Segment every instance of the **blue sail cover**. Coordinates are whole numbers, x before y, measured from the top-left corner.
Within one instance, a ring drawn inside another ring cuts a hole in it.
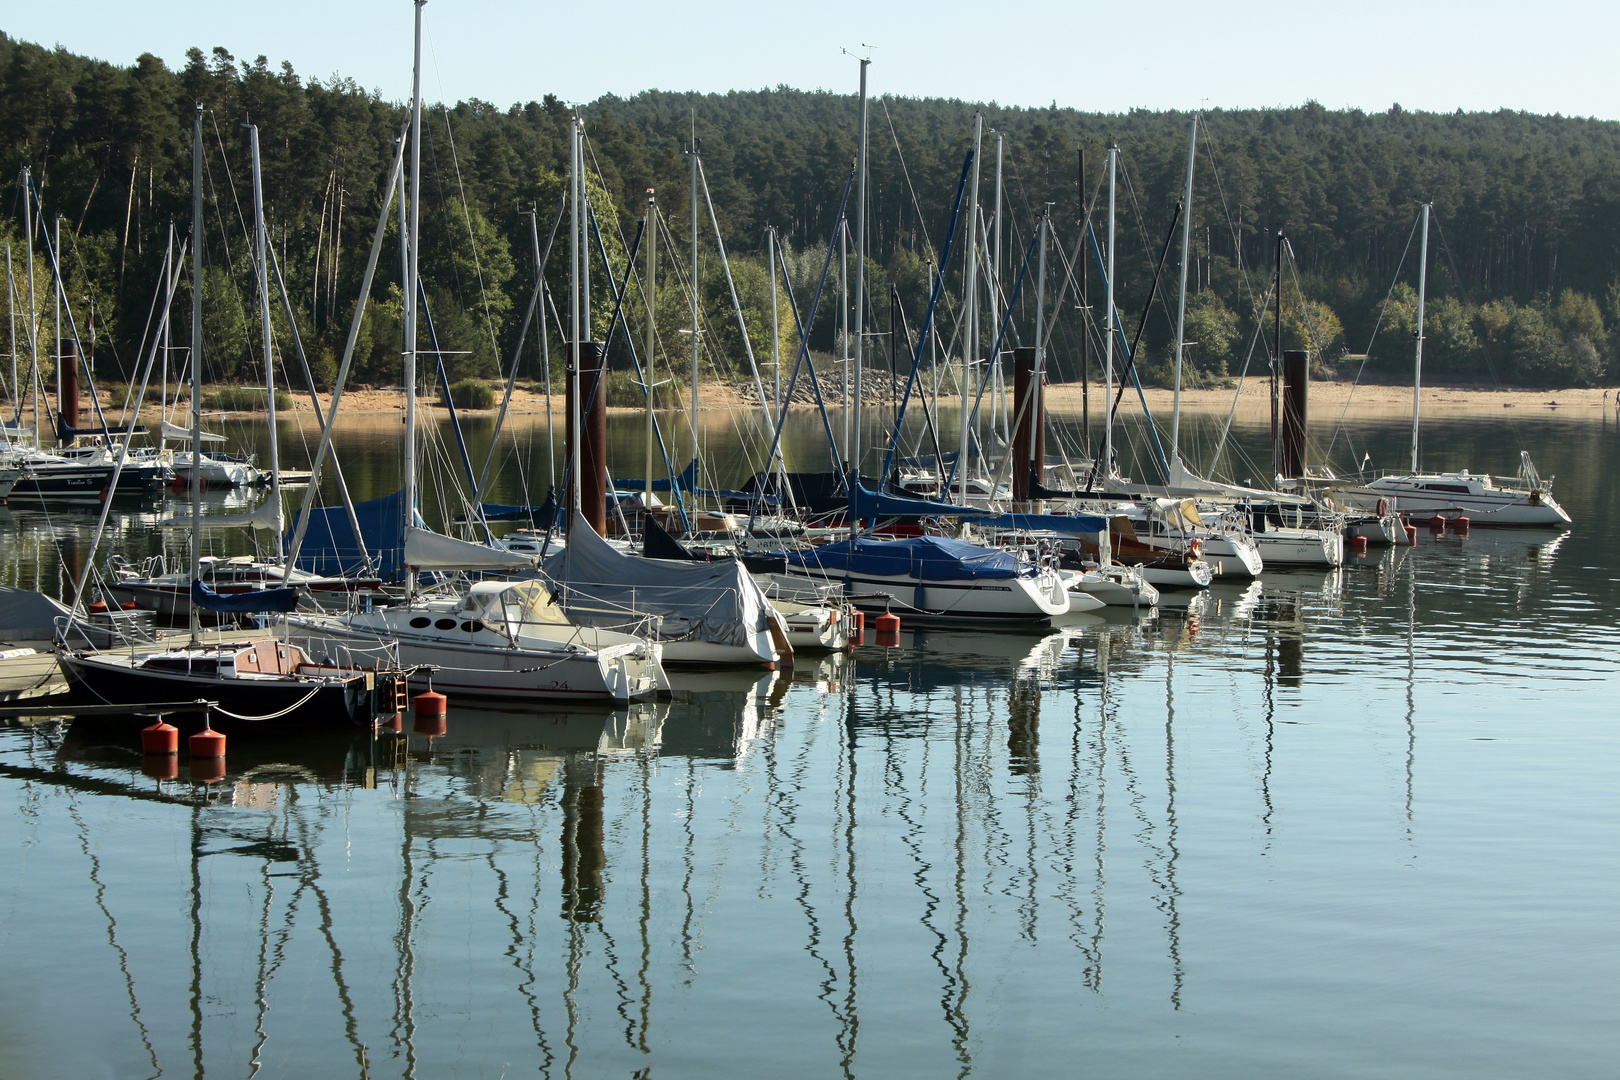
[[[863,519],[869,521],[880,518],[913,517],[940,517],[979,518],[990,516],[991,512],[987,510],[909,496],[877,493],[866,488],[859,477],[855,476],[849,488],[849,515],[851,519]]]
[[[867,576],[906,576],[921,581],[941,581],[1005,579],[1036,574],[1037,568],[1009,552],[983,547],[959,540],[930,536],[921,536],[899,540],[878,540],[863,538],[785,554],[789,564],[827,572]]]
[[[215,612],[236,614],[274,612],[291,612],[297,607],[299,590],[295,588],[285,588],[258,590],[222,595],[200,581],[193,581],[190,590],[191,603],[201,609]]]
[[[482,504],[483,520],[490,522],[506,522],[511,521],[526,522],[532,529],[551,529],[557,522],[558,506],[554,491],[548,491],[546,498],[539,506],[516,504]]]
[[[298,569],[324,576],[359,577],[367,572],[364,558],[345,507],[314,508],[297,563]],[[402,491],[381,498],[355,504],[354,509],[365,551],[370,553],[384,581],[397,581],[403,578],[403,537]],[[289,547],[298,527],[296,516],[284,539]]]

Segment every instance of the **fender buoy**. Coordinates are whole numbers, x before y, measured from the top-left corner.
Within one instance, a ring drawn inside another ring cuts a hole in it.
[[[1366,554],[1369,547],[1369,542],[1367,537],[1359,535],[1348,538],[1347,546],[1353,554]]]
[[[143,753],[147,755],[177,754],[179,737],[177,728],[160,719],[149,727],[142,729],[141,736]]]
[[[1436,514],[1429,519],[1429,527],[1432,532],[1440,533],[1445,531],[1446,525],[1446,521],[1443,516]]]

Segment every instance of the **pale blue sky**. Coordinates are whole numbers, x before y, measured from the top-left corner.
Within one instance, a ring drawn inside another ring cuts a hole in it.
[[[1410,110],[1515,109],[1620,119],[1620,80],[1612,74],[1620,29],[1620,5],[1555,0],[1535,5],[1485,0],[1474,3],[1374,0],[1330,5],[1253,0],[1227,2],[1061,3],[1021,0],[969,5],[956,0],[905,4],[843,0],[796,5],[770,0],[543,5],[485,0],[432,0],[427,7],[426,94],[430,99],[479,97],[503,106],[552,92],[569,101],[647,89],[722,91],[779,85],[853,91],[856,65],[839,51],[871,44],[873,93],[957,97],[1031,106],[1052,102],[1092,110],[1298,104],[1312,97],[1328,106],[1382,110],[1397,101]],[[311,0],[115,3],[99,0],[56,0],[13,8],[0,17],[0,31],[124,64],[148,50],[178,67],[188,46],[224,46],[240,57],[290,61],[304,77],[340,73],[401,100],[409,90],[411,25],[410,0]]]

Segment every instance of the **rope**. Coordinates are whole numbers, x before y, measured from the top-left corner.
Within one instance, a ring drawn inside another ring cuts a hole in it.
[[[212,710],[226,717],[246,722],[259,722],[278,719],[298,709],[326,687],[321,685],[317,685],[295,703],[275,713],[259,716],[250,716],[237,714],[216,705]]]

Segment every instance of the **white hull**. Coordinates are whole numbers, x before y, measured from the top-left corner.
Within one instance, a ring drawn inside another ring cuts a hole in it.
[[[1148,583],[1159,589],[1204,589],[1209,587],[1214,577],[1214,569],[1206,562],[1197,560],[1179,566],[1142,564],[1134,567]]]
[[[588,648],[541,650],[472,642],[473,634],[465,644],[438,639],[403,636],[397,638],[398,667],[407,668],[427,664],[435,667],[431,680],[434,690],[477,697],[533,701],[592,701],[616,705],[658,694],[663,677],[656,659],[647,656],[648,645],[616,645],[593,651]],[[396,641],[345,625],[341,619],[291,617],[287,621],[287,637],[304,648],[316,662],[366,670],[388,665],[387,654]]]
[[[1140,607],[1156,605],[1160,599],[1158,590],[1137,571],[1121,567],[1126,572],[1094,570],[1074,574],[1067,583],[1071,596],[1072,610],[1086,610],[1077,606],[1073,606],[1078,594],[1091,598],[1106,606]]]
[[[1344,538],[1341,532],[1324,530],[1268,527],[1264,532],[1256,533],[1253,539],[1261,554],[1265,567],[1274,568],[1289,566],[1313,566],[1336,567],[1342,565],[1344,560]]]
[[[1387,500],[1395,510],[1420,520],[1438,514],[1445,516],[1467,515],[1474,526],[1542,526],[1565,527],[1573,523],[1570,515],[1548,494],[1512,488],[1483,487],[1472,477],[1441,475],[1389,478],[1390,482],[1376,481],[1365,487],[1339,488],[1334,493],[1350,505],[1374,509],[1380,500]],[[1473,490],[1455,491],[1425,490],[1419,485],[1467,488]]]
[[[881,595],[880,599],[851,599],[856,606],[869,611],[894,610],[903,617],[951,620],[978,620],[988,622],[1020,622],[1043,621],[1071,611],[1070,595],[1058,573],[1046,567],[1033,577],[923,581],[905,575],[848,575],[789,566],[790,575],[815,583],[845,585],[851,598]]]

